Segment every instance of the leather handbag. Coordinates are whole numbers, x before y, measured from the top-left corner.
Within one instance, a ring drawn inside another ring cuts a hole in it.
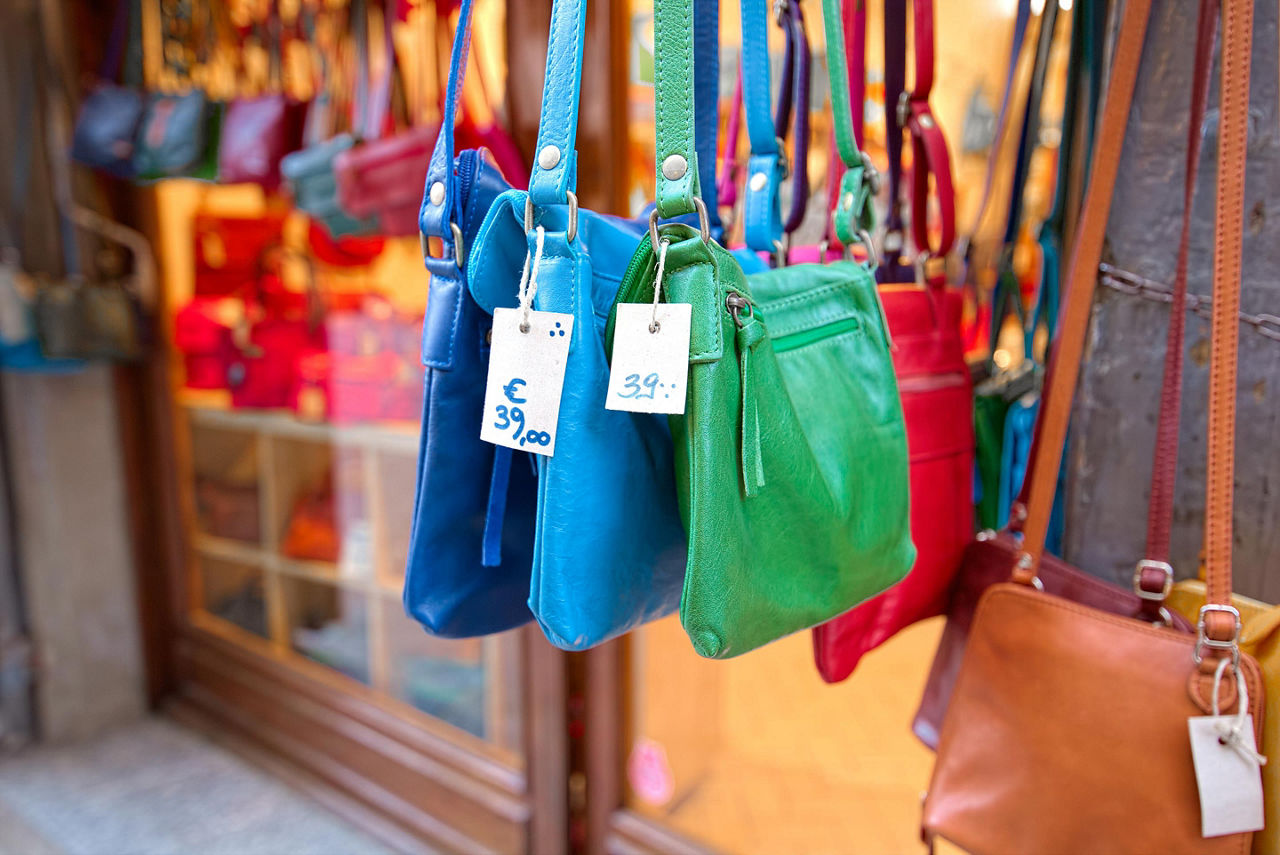
[[[1007,552],[1015,547],[1024,523],[1031,484],[1025,477],[1033,445],[1027,421],[1034,422],[1039,409],[1034,392],[1035,374],[1023,371],[1016,384],[1007,383],[1000,392],[975,398],[975,422],[980,448],[986,433],[1000,451],[1000,457],[979,458],[979,468],[991,467],[985,475],[996,494],[989,496],[989,509],[1001,509],[1007,530],[999,534],[987,527],[967,549],[946,608],[947,619],[913,723],[913,731],[927,746],[936,748],[943,719],[961,665],[975,610],[983,591],[1007,578]],[[1051,555],[1043,557],[1038,578],[1047,593],[1125,617],[1141,615],[1150,620],[1167,620],[1175,628],[1189,633],[1193,626],[1175,612],[1161,614],[1151,595],[1162,590],[1162,579],[1139,579],[1133,590],[1127,590],[1080,571]],[[1061,542],[1064,512],[1062,489],[1064,474],[1060,470],[1046,536],[1046,548],[1053,553]],[[999,316],[1010,302],[1020,299],[1017,295],[1002,296],[1002,284],[993,300],[993,317]],[[1093,11],[1082,9],[1081,26],[1072,31],[1082,39],[1092,33]],[[1052,280],[1042,284],[1036,312],[1046,311]],[[1072,58],[1081,57],[1084,49],[1073,43]],[[1044,264],[1047,269],[1053,259],[1046,254]],[[1065,147],[1059,156],[1068,158],[1070,151]],[[1188,144],[1199,147],[1198,137]],[[1013,278],[1006,268],[1004,280]]]
[[[586,3],[581,0],[557,0],[553,5],[537,152],[528,193],[508,190],[494,202],[467,257],[471,294],[486,311],[517,305],[519,275],[527,261],[538,285],[526,304],[532,309],[573,314],[554,456],[537,455],[538,491],[529,606],[548,640],[565,649],[585,649],[675,610],[685,569],[685,536],[675,502],[675,481],[670,434],[663,416],[604,409],[609,374],[604,325],[645,226],[578,207],[576,194],[576,127],[584,47]],[[684,34],[692,68],[693,45],[686,25]]]
[[[488,362],[491,315],[475,301],[468,286],[467,253],[475,244],[481,223],[497,197],[510,187],[483,150],[454,151],[455,116],[470,46],[472,0],[462,0],[455,33],[441,129],[428,167],[420,213],[425,265],[431,277],[421,337],[421,361],[426,366],[415,500],[403,594],[406,611],[434,634],[449,637],[478,636],[520,626],[533,618],[528,605],[535,538],[536,472],[529,453],[484,443],[479,435]],[[438,257],[427,252],[428,238],[438,238],[443,249]]]
[[[1187,294],[1187,273],[1191,226],[1191,206],[1200,160],[1201,133],[1211,80],[1217,2],[1202,2],[1197,38],[1185,173],[1183,218],[1178,258],[1170,303],[1170,316],[1164,363],[1164,377],[1152,473],[1150,516],[1144,566],[1174,574],[1169,562],[1176,476],[1178,469],[1178,439],[1180,419]],[[1280,731],[1274,723],[1280,720],[1280,607],[1232,594],[1231,605],[1239,611],[1241,623],[1240,649],[1258,660],[1266,685],[1266,719],[1270,726],[1264,729],[1260,750],[1269,757],[1280,756]],[[1278,855],[1280,849],[1280,766],[1274,760],[1263,767],[1266,829],[1253,835],[1253,855]],[[1202,578],[1178,581],[1168,595],[1168,608],[1193,622],[1209,600],[1209,590]]]
[[[339,155],[357,144],[357,135],[376,134],[377,129],[370,126],[372,110],[369,89],[370,78],[367,33],[368,18],[364,0],[355,0],[349,8],[350,26],[357,49],[358,58],[355,103],[358,113],[354,132],[345,132],[322,138],[321,134],[331,130],[318,121],[308,123],[308,132],[315,135],[304,140],[304,147],[281,160],[281,172],[288,184],[296,206],[322,225],[332,237],[375,234],[379,225],[374,217],[355,218],[343,208],[339,199],[334,163]],[[327,78],[331,80],[336,76],[336,70],[326,62]]]
[[[960,290],[949,288],[945,276],[922,265],[897,268],[913,270],[909,282],[887,281],[878,288],[894,347],[892,355],[905,420],[910,472],[910,531],[918,556],[907,577],[880,595],[813,630],[815,664],[824,681],[838,682],[850,676],[861,657],[912,623],[945,612],[952,580],[972,531],[973,430],[970,381],[960,333],[961,307]],[[851,103],[860,103],[865,85],[865,3],[845,3],[846,39],[847,53],[852,59],[849,75],[850,89],[858,94]],[[927,83],[932,77],[932,25],[923,25],[932,18],[932,0],[914,0],[917,80]],[[922,168],[950,169],[944,143],[942,159],[923,162]],[[838,220],[840,192],[830,194],[837,201],[830,222]],[[853,241],[857,236],[844,232],[836,241]],[[890,198],[897,198],[896,183],[890,182]],[[852,127],[856,140],[862,131],[859,122]],[[915,93],[915,98],[928,100],[929,92]]]
[[[374,219],[377,223],[379,232],[388,236],[402,236],[418,234],[418,217],[421,199],[419,188],[423,186],[438,131],[435,127],[416,125],[389,136],[383,134],[391,102],[392,84],[397,68],[393,35],[394,15],[384,14],[383,48],[389,62],[370,96],[369,119],[362,142],[339,153],[332,159],[339,204],[353,217]]]
[[[855,262],[787,267],[746,276],[737,262],[702,230],[679,224],[658,225],[658,219],[702,210],[689,116],[692,109],[691,46],[684,34],[689,0],[666,0],[657,4],[655,27],[658,205],[620,291],[619,302],[651,301],[658,286],[667,302],[691,303],[693,317],[686,412],[671,416],[680,511],[689,533],[688,562],[681,601],[681,622],[700,656],[732,657],[834,616],[900,580],[915,557],[907,532],[907,450],[884,321],[869,268]],[[767,4],[748,0],[742,4],[744,99],[752,151],[744,210],[749,247],[767,247],[783,226],[777,189],[785,171],[768,105]],[[841,156],[847,168],[844,190],[861,204],[846,215],[859,219],[870,217],[870,178],[852,137],[843,53],[834,50],[828,57]],[[823,8],[828,45],[844,43],[838,2],[827,0]]]
[[[133,169],[137,178],[144,180],[184,177],[212,180],[217,174],[217,143],[219,138],[223,105],[211,101],[202,90],[193,90],[183,94],[157,94],[149,97],[141,120],[133,156]]]
[[[1222,109],[1210,378],[1205,543],[1209,601],[1199,612],[1197,636],[1073,603],[1035,588],[1084,342],[1109,209],[1150,6],[1148,0],[1131,0],[1123,11],[1090,179],[1068,276],[1069,288],[1038,427],[1024,540],[1005,549],[1010,580],[986,591],[974,616],[969,645],[940,740],[937,761],[922,815],[926,842],[942,839],[978,853],[1081,852],[1240,853],[1250,845],[1252,832],[1202,837],[1197,777],[1188,736],[1188,719],[1209,714],[1250,713],[1256,740],[1263,722],[1264,688],[1257,661],[1239,650],[1240,616],[1230,605],[1233,441],[1247,111]],[[1222,104],[1244,106],[1247,97],[1253,5],[1230,0],[1224,18]],[[1237,730],[1219,736],[1221,751],[1248,748]]]
[[[134,176],[133,159],[137,134],[144,112],[144,96],[141,90],[142,78],[140,62],[134,61],[141,36],[141,18],[137,0],[118,0],[108,43],[95,85],[82,102],[75,123],[71,145],[71,158],[84,165],[119,178],[129,179]],[[124,84],[116,82],[123,72]]]

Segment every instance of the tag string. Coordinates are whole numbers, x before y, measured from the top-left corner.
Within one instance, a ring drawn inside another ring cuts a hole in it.
[[[667,253],[670,243],[669,239],[663,239],[660,244],[657,268],[655,279],[652,307],[651,322],[649,326],[649,332],[655,335],[662,327],[657,319],[657,311],[660,301],[662,284],[665,271],[665,265]]]
[[[1219,743],[1233,749],[1246,760],[1260,766],[1266,765],[1267,759],[1264,755],[1249,746],[1244,739],[1244,729],[1247,725],[1248,693],[1246,684],[1239,668],[1234,671],[1238,690],[1238,712],[1230,721],[1220,718],[1219,689],[1227,666],[1232,661],[1228,658],[1224,658],[1219,661],[1215,674],[1212,698],[1213,715],[1219,719],[1215,722]]]
[[[533,299],[537,290],[537,275],[543,255],[545,236],[545,228],[539,225],[536,229],[535,249],[533,253],[527,253],[519,287],[518,299],[522,317],[519,328],[522,333],[528,333],[530,328],[529,320]]]

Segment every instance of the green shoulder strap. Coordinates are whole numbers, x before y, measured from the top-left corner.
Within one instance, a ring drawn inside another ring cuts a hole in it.
[[[693,4],[692,0],[656,0],[654,18],[656,161],[656,207],[652,221],[656,224],[656,217],[671,218],[697,211],[703,224],[707,223],[707,213],[700,197],[697,157],[695,149]]]
[[[864,240],[870,249],[870,234],[875,228],[874,197],[878,187],[878,175],[869,157],[859,151],[853,131],[853,117],[850,96],[843,19],[840,0],[823,0],[822,6],[832,109],[838,155],[846,170],[842,178],[838,203],[833,216],[836,237],[845,247]]]

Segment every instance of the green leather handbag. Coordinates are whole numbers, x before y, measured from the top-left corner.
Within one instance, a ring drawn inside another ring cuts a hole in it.
[[[658,0],[655,24],[658,208],[624,278],[617,302],[651,302],[662,252],[661,298],[693,306],[685,413],[669,417],[675,449],[677,495],[690,543],[680,611],[682,623],[699,655],[729,658],[836,616],[888,588],[907,573],[916,555],[908,531],[908,462],[904,423],[884,320],[870,268],[852,261],[777,269],[747,277],[731,254],[711,240],[699,194],[692,134],[693,87],[691,45],[686,35],[690,0]],[[697,211],[703,228],[657,221]],[[827,0],[834,9],[839,24],[839,1]]]

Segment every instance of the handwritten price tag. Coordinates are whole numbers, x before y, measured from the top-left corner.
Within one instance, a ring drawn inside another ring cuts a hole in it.
[[[519,309],[499,308],[495,310],[481,436],[487,442],[549,456],[554,454],[557,422],[574,319],[570,314],[534,311],[529,313],[527,331],[519,329],[526,315]]]
[[[655,315],[653,304],[619,304],[616,315],[610,378],[605,407],[612,410],[653,413],[683,414],[685,410],[692,306],[686,303],[658,304]]]

